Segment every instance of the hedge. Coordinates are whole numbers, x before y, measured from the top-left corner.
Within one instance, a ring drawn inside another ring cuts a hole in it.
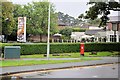
[[[33,54],[46,54],[47,50],[46,52],[47,48],[47,44],[36,43],[30,44],[21,44],[15,43],[17,44],[9,43],[4,44],[4,42],[1,47],[0,45],[0,47],[4,48],[4,46],[21,46],[21,53],[22,55]],[[66,43],[60,44],[62,43],[55,43],[57,44],[53,43],[55,44],[50,44],[50,53],[53,53],[51,54],[56,53],[68,53],[79,52],[80,50],[80,43]],[[97,51],[120,51],[120,43],[85,43],[85,50],[86,52]]]
[[[85,44],[85,50],[86,52],[91,51],[120,51],[120,43],[91,43],[89,44]]]

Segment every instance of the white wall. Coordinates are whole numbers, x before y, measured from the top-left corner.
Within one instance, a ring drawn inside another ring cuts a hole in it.
[[[77,40],[81,40],[82,36],[86,35],[85,34],[85,32],[72,32],[71,37],[71,38]],[[74,35],[74,36],[73,37],[73,35]]]

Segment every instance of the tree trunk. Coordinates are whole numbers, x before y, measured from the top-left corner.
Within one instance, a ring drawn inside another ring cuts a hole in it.
[[[7,38],[8,40],[8,35],[4,35],[4,42],[8,43],[6,42],[8,42]]]
[[[42,34],[40,34],[40,38],[39,36],[40,39],[40,42],[42,42]]]

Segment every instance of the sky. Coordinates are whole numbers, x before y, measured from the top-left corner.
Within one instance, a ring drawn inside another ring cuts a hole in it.
[[[85,11],[89,9],[89,7],[90,6],[86,5],[89,0],[83,0],[85,1],[81,0],[50,0],[50,2],[52,2],[55,6],[56,12],[58,12],[59,11],[69,15],[76,18],[81,14],[86,12]],[[9,0],[12,1],[14,3],[20,4],[24,4],[31,3],[33,1],[43,1],[41,0],[23,0],[25,1],[19,0]]]
[[[89,9],[90,6],[86,5],[88,1],[89,3],[89,0],[48,0],[51,2],[55,5],[56,12],[58,12],[59,11],[69,15],[76,18],[81,14],[86,12],[85,11]],[[41,0],[22,0],[24,1],[20,0],[10,0],[11,2],[19,4],[24,4],[31,3],[33,1],[43,1]],[[111,11],[111,14],[108,16],[114,16],[118,15],[118,12],[115,12]]]

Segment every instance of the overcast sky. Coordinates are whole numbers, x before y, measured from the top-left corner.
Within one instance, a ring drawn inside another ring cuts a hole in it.
[[[66,14],[70,14],[69,15],[74,17],[77,18],[80,14],[85,13],[85,11],[89,9],[89,7],[90,6],[86,5],[89,0],[50,0],[50,2],[52,2],[55,6],[55,8],[57,12],[60,11]],[[20,4],[24,4],[31,3],[33,1],[43,1],[41,0],[9,0],[12,1],[14,3]],[[115,15],[114,16],[119,14],[116,12],[112,12],[111,15]]]
[[[81,0],[50,0],[50,2],[52,2],[55,6],[55,8],[57,12],[60,11],[66,14],[70,14],[68,15],[72,16],[76,18],[81,14],[85,12],[87,9],[88,11],[89,6],[88,8],[88,5],[86,5],[89,0],[83,0],[85,1]],[[20,4],[24,4],[31,3],[33,1],[43,1],[41,0],[23,0],[25,1],[21,0],[10,0],[14,3]]]

